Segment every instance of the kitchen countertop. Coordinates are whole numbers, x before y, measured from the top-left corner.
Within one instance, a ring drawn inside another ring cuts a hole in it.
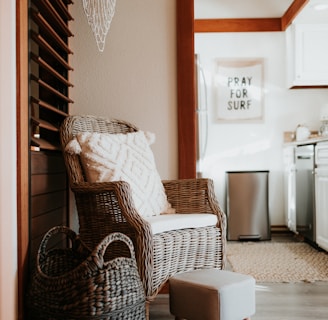
[[[328,143],[328,138],[326,135],[325,137],[319,136],[314,136],[312,137],[308,138],[310,139],[295,141],[297,140],[289,141],[284,143],[284,146],[294,146],[310,144],[315,144],[319,142],[322,142],[327,141]]]

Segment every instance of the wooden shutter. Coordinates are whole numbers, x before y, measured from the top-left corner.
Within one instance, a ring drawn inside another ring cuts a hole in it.
[[[69,80],[69,76],[73,69],[69,63],[69,58],[72,52],[69,46],[69,38],[73,36],[69,28],[69,21],[74,20],[69,12],[69,6],[73,2],[68,0],[31,0],[29,6],[29,93],[30,97],[29,105],[30,165],[30,261],[33,265],[42,236],[52,227],[59,225],[68,225],[68,188],[65,168],[60,146],[59,133],[59,128],[63,120],[69,113],[70,104],[73,103],[69,95],[72,85]]]

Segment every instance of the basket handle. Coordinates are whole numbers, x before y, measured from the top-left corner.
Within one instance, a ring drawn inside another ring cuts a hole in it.
[[[46,250],[48,242],[52,236],[56,235],[57,234],[62,233],[66,234],[68,238],[72,241],[72,245],[74,248],[74,245],[77,239],[77,235],[74,231],[69,228],[65,226],[56,226],[52,228],[51,228],[44,236],[40,244],[37,255],[37,263],[39,264],[41,260],[46,258],[47,251]]]
[[[134,247],[132,241],[129,237],[122,233],[118,232],[114,232],[106,236],[99,244],[92,253],[91,256],[93,260],[96,264],[98,267],[102,268],[104,263],[104,256],[106,251],[108,247],[112,242],[119,241],[124,242],[128,247],[130,251],[130,255],[134,260],[135,256]]]

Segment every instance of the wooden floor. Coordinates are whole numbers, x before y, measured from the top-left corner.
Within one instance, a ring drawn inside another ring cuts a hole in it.
[[[252,316],[252,320],[328,320],[328,282],[316,282],[314,283],[283,283],[279,284],[273,283],[257,283],[256,290],[256,314]],[[175,318],[169,313],[169,298],[168,294],[158,295],[155,301],[150,304],[150,320],[171,320]],[[286,240],[274,235],[272,241],[284,241]]]
[[[256,290],[256,314],[250,319],[255,320],[328,320],[328,283],[317,282],[312,284],[307,283],[301,284],[258,284]],[[150,307],[150,320],[171,320],[175,318],[169,313],[169,300],[168,295],[159,295]]]

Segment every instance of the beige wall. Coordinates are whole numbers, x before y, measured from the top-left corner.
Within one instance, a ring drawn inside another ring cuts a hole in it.
[[[75,37],[71,39],[71,47],[74,53],[70,60],[74,70],[71,77],[74,87],[71,92],[72,99],[76,102],[72,105],[71,114],[91,114],[126,120],[135,124],[141,129],[155,132],[157,139],[152,148],[154,152],[158,169],[163,179],[177,178],[177,112],[176,83],[176,69],[175,0],[118,0],[116,10],[107,38],[104,52],[99,52],[93,35],[83,11],[82,1],[76,1],[72,7],[72,14],[75,21],[70,25]]]
[[[99,53],[91,32],[84,17],[80,0],[72,6],[72,14],[75,20],[72,25],[75,36],[71,43],[75,53],[71,61],[75,69],[71,79],[75,86],[71,93],[75,102],[72,113],[88,113],[125,119],[133,122],[141,128],[155,132],[158,140],[153,147],[159,170],[163,178],[173,178],[177,176],[177,130],[176,97],[175,28],[175,0],[119,0],[111,29],[108,35],[104,53]],[[15,0],[0,0],[0,47],[5,49],[0,51],[0,139],[1,143],[0,162],[0,269],[0,320],[17,320],[17,252],[16,189],[16,151],[15,50]]]

